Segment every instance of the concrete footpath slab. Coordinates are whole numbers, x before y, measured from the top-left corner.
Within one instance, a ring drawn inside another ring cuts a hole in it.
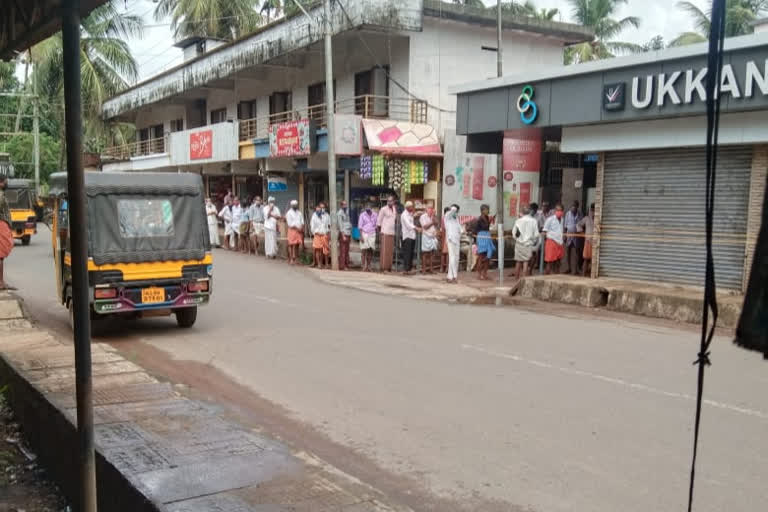
[[[99,509],[111,512],[197,512],[251,512],[286,511],[385,512],[410,510],[389,504],[379,491],[305,453],[296,453],[288,446],[224,417],[223,409],[214,404],[199,402],[179,395],[170,383],[160,382],[107,346],[93,344],[94,404]],[[72,342],[58,339],[32,325],[23,315],[23,309],[14,297],[4,294],[0,299],[0,384],[8,383],[8,399],[22,425],[27,439],[76,510],[78,490],[74,360]]]

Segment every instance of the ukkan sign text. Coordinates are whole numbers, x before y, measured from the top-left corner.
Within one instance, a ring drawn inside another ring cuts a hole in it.
[[[210,159],[213,154],[213,133],[211,129],[199,132],[194,132],[189,134],[189,154],[190,160]]]
[[[288,122],[271,125],[269,129],[270,153],[270,157],[286,157],[307,156],[312,153],[314,140],[314,124],[308,119]]]
[[[680,105],[706,101],[705,85],[708,68],[688,69],[643,76],[635,76],[631,82],[631,104],[634,109],[643,110],[655,106],[661,108],[670,105]],[[719,92],[721,99],[729,97],[735,100],[750,98],[759,95],[768,97],[768,58],[765,62],[759,63],[751,60],[746,62],[741,75],[737,75],[732,64],[723,64]],[[608,104],[604,103],[605,110],[614,110]]]

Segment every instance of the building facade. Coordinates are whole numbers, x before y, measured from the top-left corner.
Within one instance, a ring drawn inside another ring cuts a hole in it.
[[[186,54],[190,60],[125,91],[103,104],[104,118],[136,123],[137,141],[105,150],[103,171],[175,171],[203,173],[212,196],[221,198],[230,188],[242,197],[267,193],[277,196],[280,208],[297,196],[306,211],[328,197],[327,148],[333,142],[338,153],[338,193],[351,199],[353,209],[372,197],[378,198],[391,191],[424,203],[439,203],[443,134],[455,125],[456,101],[448,87],[469,80],[492,78],[496,73],[496,21],[493,13],[430,0],[349,0],[334,4],[332,15],[335,116],[327,115],[321,7],[309,11],[312,22],[303,15],[281,19],[248,36],[200,54],[200,40]],[[587,30],[570,24],[511,18],[504,20],[504,64],[507,69],[540,69],[562,63],[563,45],[591,39]],[[399,160],[404,177],[383,179],[370,168],[380,166],[382,158]],[[331,120],[337,124],[337,141],[328,141],[326,127]]]
[[[594,178],[587,179],[584,166],[573,170],[570,183],[563,179],[561,197],[566,198],[579,188],[578,197],[590,197],[595,204],[599,238],[593,261],[593,275],[702,286],[705,271],[704,222],[706,154],[705,148],[706,110],[704,85],[707,73],[707,44],[703,44],[646,54],[531,73],[458,87],[457,132],[466,137],[468,151],[499,152],[508,137],[538,140],[538,148],[555,141],[562,151],[583,155],[579,162],[594,161]],[[759,205],[765,191],[768,144],[768,34],[762,33],[726,40],[721,85],[721,112],[715,209],[714,250],[718,286],[743,291],[755,248],[760,212]],[[593,189],[589,195],[584,189],[590,180]]]

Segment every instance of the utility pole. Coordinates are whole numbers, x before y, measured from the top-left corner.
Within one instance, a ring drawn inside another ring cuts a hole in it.
[[[38,98],[35,96],[32,101],[33,101],[33,140],[34,162],[34,168],[35,190],[37,196],[39,197],[40,193],[40,144],[39,121],[39,105]]]
[[[330,240],[332,269],[338,270],[338,238],[336,184],[336,159],[334,143],[335,117],[333,79],[332,46],[331,7],[330,0],[324,0],[325,64],[326,97],[327,103],[326,109],[328,145],[328,170],[329,206],[331,221],[331,242]]]
[[[502,139],[502,153],[497,156],[497,209],[496,216],[497,230],[498,252],[499,288],[503,287],[504,279],[504,206],[503,151],[503,136]],[[501,0],[497,0],[497,76],[502,78],[503,70],[502,28],[502,4]],[[497,295],[496,304],[501,306],[501,297]]]

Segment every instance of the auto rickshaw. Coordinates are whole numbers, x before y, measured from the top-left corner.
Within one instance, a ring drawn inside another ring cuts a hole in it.
[[[204,204],[204,192],[201,176],[193,174],[149,173],[113,173],[89,172],[85,175],[85,190],[87,199],[88,273],[91,317],[95,321],[110,315],[141,317],[175,315],[179,327],[190,328],[196,321],[197,307],[208,303],[212,292],[212,257]],[[59,301],[72,312],[72,282],[66,173],[54,173],[49,179],[50,195],[53,200],[52,240]]]
[[[26,179],[9,179],[6,191],[6,197],[9,205],[12,221],[12,232],[15,240],[20,240],[23,246],[29,245],[32,237],[37,231],[37,215],[36,210],[38,205],[36,196],[34,183],[30,180]]]

